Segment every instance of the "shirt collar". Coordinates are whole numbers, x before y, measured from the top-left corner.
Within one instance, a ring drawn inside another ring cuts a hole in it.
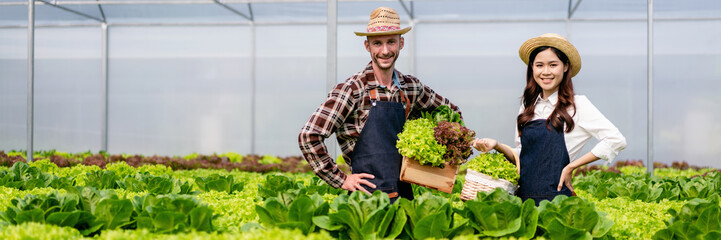
[[[365,72],[364,70],[365,77],[363,78],[364,82],[368,85],[369,88],[376,88],[381,86],[380,84],[375,78],[373,71],[372,62],[370,62],[366,67]],[[394,81],[396,85],[401,89],[405,89],[405,77],[402,73],[395,69],[394,70]],[[396,80],[398,81],[396,83],[395,80]]]
[[[542,95],[542,93],[540,93],[537,97],[537,102],[542,101],[546,101],[550,102],[550,104],[555,106],[558,101],[558,91],[556,91],[547,98],[547,100],[543,100]]]

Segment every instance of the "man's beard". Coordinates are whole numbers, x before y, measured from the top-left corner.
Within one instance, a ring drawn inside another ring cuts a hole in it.
[[[398,55],[396,54],[394,54],[393,59],[391,63],[388,67],[382,67],[378,60],[378,57],[374,56],[372,59],[376,66],[381,70],[390,70],[393,68],[394,64],[397,59]]]

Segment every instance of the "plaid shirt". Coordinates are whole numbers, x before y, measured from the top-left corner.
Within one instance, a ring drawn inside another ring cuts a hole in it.
[[[301,151],[315,173],[333,187],[340,188],[345,180],[346,176],[337,166],[333,158],[328,154],[324,139],[335,133],[345,161],[352,166],[352,160],[350,156],[371,109],[371,101],[368,90],[377,89],[379,101],[403,102],[398,87],[394,83],[390,90],[375,80],[371,62],[364,70],[354,75],[343,83],[338,84],[329,94],[325,102],[319,106],[301,130],[298,141]],[[411,75],[403,75],[396,70],[400,86],[412,104],[410,116],[417,110],[432,109],[441,105],[448,105],[454,110],[460,113],[457,106],[453,105],[450,101],[437,94],[430,88]]]

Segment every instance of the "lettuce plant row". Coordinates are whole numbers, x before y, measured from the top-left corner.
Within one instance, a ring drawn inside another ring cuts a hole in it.
[[[260,172],[271,172],[275,171],[288,172],[308,172],[312,170],[301,156],[294,156],[283,158],[267,155],[262,156],[256,155],[250,155],[242,156],[236,153],[231,153],[207,155],[193,154],[184,157],[174,156],[150,156],[119,154],[110,155],[104,152],[94,154],[90,152],[71,154],[52,150],[35,152],[34,157],[36,161],[46,159],[60,167],[71,167],[77,165],[93,165],[104,169],[108,164],[118,162],[124,162],[133,167],[149,164],[153,165],[158,164],[167,166],[175,170],[210,169],[225,169],[229,171],[235,169],[243,171]],[[16,162],[26,162],[24,151],[13,151],[6,153],[0,150],[0,165],[5,166],[11,166]]]
[[[184,239],[188,238],[231,239],[268,239],[391,238],[414,239],[436,238],[463,239],[588,239],[592,238],[629,239],[653,239],[713,238],[717,236],[718,202],[718,175],[712,171],[703,171],[705,175],[691,178],[686,177],[702,170],[694,169],[668,171],[668,176],[652,178],[625,169],[637,166],[621,166],[622,173],[597,173],[593,171],[573,179],[579,197],[561,197],[537,207],[530,201],[522,202],[517,198],[501,192],[481,193],[476,200],[461,202],[457,196],[462,180],[453,194],[447,194],[419,187],[414,188],[416,199],[412,201],[402,199],[391,205],[384,194],[367,195],[356,193],[352,194],[330,187],[311,173],[271,174],[208,169],[176,170],[166,165],[142,165],[135,167],[126,162],[111,162],[104,166],[79,164],[71,167],[59,167],[47,158],[21,167],[0,168],[6,175],[15,174],[7,180],[16,184],[0,186],[0,209],[7,213],[9,208],[26,209],[11,212],[22,212],[42,203],[56,210],[23,213],[20,221],[0,220],[0,236],[4,239],[19,239],[39,233],[54,239],[78,239],[86,236],[108,239]],[[94,184],[106,186],[106,190],[83,190],[108,199],[98,208],[100,201],[87,201],[95,206],[96,212],[79,202],[73,210],[73,189]],[[203,210],[196,211],[195,224],[186,210],[161,213],[167,209],[183,209],[191,205]],[[621,183],[614,187],[609,184],[605,195],[598,195],[605,183]],[[94,217],[97,211],[109,213],[116,218]],[[122,213],[128,204],[132,207],[130,217]],[[179,195],[182,184],[191,195]],[[661,182],[675,188],[652,187]],[[678,189],[677,197],[663,193],[677,193],[669,189]],[[104,174],[116,176],[102,180]],[[204,226],[211,226],[213,230],[202,230]],[[151,185],[163,190],[151,190]],[[177,212],[186,213],[182,218]]]
[[[707,173],[704,177],[684,178],[669,178],[651,177],[647,175],[629,175],[600,171],[596,171],[585,176],[577,176],[574,182],[575,188],[583,190],[600,199],[606,198],[627,197],[633,200],[640,200],[646,202],[658,202],[664,199],[671,200],[688,200],[696,198],[707,199],[721,194],[721,173],[713,171]]]

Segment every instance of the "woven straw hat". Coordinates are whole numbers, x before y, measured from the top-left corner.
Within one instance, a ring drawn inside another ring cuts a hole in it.
[[[395,9],[387,7],[379,7],[371,12],[370,16],[370,20],[368,24],[366,32],[354,32],[358,36],[372,36],[404,34],[411,30],[411,27],[407,27],[402,29],[400,27],[400,19],[398,14]]]
[[[539,47],[546,46],[554,47],[558,49],[564,53],[568,57],[571,64],[571,77],[577,75],[581,68],[581,59],[579,54],[576,48],[567,40],[562,36],[558,34],[552,33],[545,33],[538,37],[532,38],[523,43],[519,50],[519,55],[522,61],[527,65],[529,64],[529,60],[531,52]]]

